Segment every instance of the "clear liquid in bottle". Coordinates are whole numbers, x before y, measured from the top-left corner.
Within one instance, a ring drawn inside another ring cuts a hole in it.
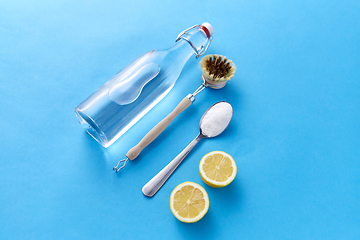
[[[205,24],[195,26],[183,32],[183,33],[174,46],[165,50],[153,50],[142,55],[136,59],[102,86],[88,98],[75,108],[75,113],[82,127],[97,141],[104,147],[108,147],[122,135],[156,105],[159,101],[163,99],[173,87],[181,72],[185,64],[194,53],[204,52],[204,46],[211,41],[213,31],[210,24],[204,23]]]

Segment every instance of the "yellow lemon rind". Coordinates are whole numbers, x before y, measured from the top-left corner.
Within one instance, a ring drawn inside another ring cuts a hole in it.
[[[176,187],[175,187],[170,196],[170,207],[171,211],[176,218],[180,221],[186,223],[193,223],[198,221],[204,217],[207,212],[209,208],[210,203],[209,200],[208,195],[206,191],[203,187],[196,183],[188,181],[185,182],[180,184]],[[174,202],[173,199],[177,191],[185,185],[191,185],[201,190],[204,195],[206,204],[204,209],[203,210],[199,215],[194,218],[184,218],[179,215],[174,209],[173,202]]]
[[[224,187],[228,185],[235,179],[237,172],[237,168],[235,160],[232,157],[232,156],[225,152],[221,151],[212,151],[203,156],[201,160],[199,165],[199,169],[200,175],[203,181],[208,185],[215,188],[220,188]],[[224,182],[219,182],[209,179],[204,172],[202,168],[203,162],[204,164],[204,159],[205,159],[210,155],[212,155],[216,153],[222,153],[222,154],[227,156],[233,163],[234,168],[234,172],[231,177]]]

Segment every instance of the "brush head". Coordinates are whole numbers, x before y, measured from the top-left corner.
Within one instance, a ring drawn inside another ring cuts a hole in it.
[[[235,64],[230,60],[229,60],[224,56],[215,54],[213,55],[210,54],[202,58],[200,62],[201,67],[203,72],[203,78],[205,82],[209,84],[209,87],[216,88],[220,88],[224,87],[227,81],[231,79],[234,75],[236,68]]]

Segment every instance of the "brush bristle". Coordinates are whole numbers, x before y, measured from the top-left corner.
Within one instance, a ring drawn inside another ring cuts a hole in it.
[[[214,56],[210,54],[202,58],[200,62],[201,67],[204,75],[209,79],[216,82],[221,82],[230,80],[234,75],[236,68],[235,64],[230,60],[229,60],[224,56],[215,54]]]

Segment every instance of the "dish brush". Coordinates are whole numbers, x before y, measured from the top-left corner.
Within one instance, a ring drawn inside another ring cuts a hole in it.
[[[202,78],[203,82],[199,88],[193,93],[188,95],[179,103],[175,109],[147,133],[137,145],[130,149],[126,155],[126,159],[120,160],[117,165],[117,166],[112,169],[118,172],[123,168],[124,168],[128,160],[134,160],[146,146],[156,139],[158,135],[166,129],[166,128],[175,118],[178,115],[193,103],[197,94],[207,87],[215,89],[220,89],[224,87],[229,80],[233,77],[236,70],[235,64],[224,56],[215,54],[213,55],[210,54],[203,57],[199,63],[201,67],[202,71]],[[123,163],[121,167],[119,166]]]

